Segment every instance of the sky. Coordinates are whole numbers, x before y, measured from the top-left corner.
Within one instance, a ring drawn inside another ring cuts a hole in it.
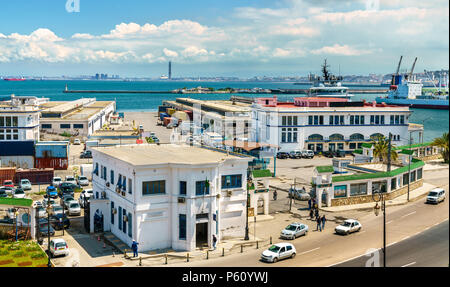
[[[218,1],[192,0],[188,1],[174,0],[158,1],[152,0],[23,0],[19,1],[2,1],[0,8],[0,75],[31,76],[91,75],[97,73],[117,74],[123,77],[157,77],[167,73],[168,61],[172,61],[172,77],[221,76],[251,77],[256,76],[305,76],[310,72],[319,73],[321,64],[326,57],[332,72],[345,75],[358,74],[385,74],[395,72],[400,54],[404,56],[402,69],[410,69],[414,58],[419,57],[415,71],[448,69],[449,57],[449,0],[297,0],[230,0]]]

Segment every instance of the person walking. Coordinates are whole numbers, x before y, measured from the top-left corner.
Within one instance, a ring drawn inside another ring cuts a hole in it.
[[[324,214],[321,218],[322,228],[322,230],[324,230],[326,219],[325,215]]]
[[[319,217],[319,211],[317,207],[315,207],[315,215],[316,221]]]
[[[276,201],[277,199],[277,192],[278,191],[274,190],[273,195],[273,200]]]
[[[308,210],[311,210],[311,206],[312,202],[311,201],[311,197],[308,201]]]
[[[310,209],[310,220],[313,220],[314,216],[314,210],[312,209]]]
[[[138,257],[138,246],[139,242],[138,244],[135,240],[133,240],[131,248],[132,248],[133,252],[133,257]]]
[[[316,218],[317,226],[316,231],[320,230],[320,233],[322,231],[321,224],[321,218],[319,217]]]
[[[217,240],[217,238],[215,234],[213,234],[213,239],[212,237],[213,245],[213,250],[216,250]]]

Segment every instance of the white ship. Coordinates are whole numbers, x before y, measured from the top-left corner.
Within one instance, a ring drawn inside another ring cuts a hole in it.
[[[325,59],[324,63],[322,66],[322,77],[317,77],[310,74],[310,81],[313,82],[313,86],[309,89],[308,96],[311,97],[321,97],[345,98],[350,99],[353,95],[349,94],[347,87],[342,86],[342,76],[335,76],[331,74],[328,70],[327,60]]]

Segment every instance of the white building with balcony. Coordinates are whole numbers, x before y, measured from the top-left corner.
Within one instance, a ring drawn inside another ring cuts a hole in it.
[[[244,237],[246,214],[246,197],[247,167],[251,158],[226,153],[199,147],[169,144],[165,145],[134,145],[98,148],[92,148],[94,169],[92,181],[95,199],[90,200],[90,220],[91,232],[94,232],[94,214],[103,215],[103,231],[110,231],[130,247],[134,238],[139,244],[139,250],[144,251],[167,248],[178,250],[192,250],[199,246],[212,245],[212,235],[216,234],[219,240],[229,237]]]

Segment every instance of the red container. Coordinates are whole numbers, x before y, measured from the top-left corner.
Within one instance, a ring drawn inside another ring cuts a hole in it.
[[[170,117],[165,117],[163,120],[163,125],[166,126],[170,123],[171,119]]]
[[[14,177],[16,172],[16,168],[14,167],[12,168],[8,167],[6,168],[0,168],[0,185],[2,185],[5,180],[14,180]]]
[[[35,167],[40,169],[47,168],[51,168],[57,170],[67,170],[69,163],[69,162],[68,158],[35,158]]]
[[[46,168],[48,169],[36,169],[18,170],[16,171],[14,180],[17,184],[22,179],[27,179],[33,184],[49,184],[52,182],[54,174],[54,169]]]

